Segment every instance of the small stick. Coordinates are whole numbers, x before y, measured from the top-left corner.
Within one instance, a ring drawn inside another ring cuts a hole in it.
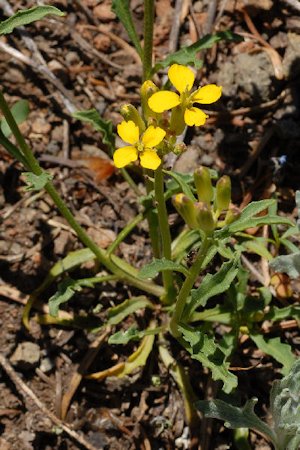
[[[52,413],[39,399],[30,388],[26,385],[13,368],[9,361],[4,355],[0,353],[0,364],[3,368],[18,390],[22,395],[26,402],[26,397],[29,397],[35,404],[45,415],[51,419],[54,424],[61,428],[72,438],[88,450],[97,450],[93,445],[89,443],[86,439],[78,434],[78,433],[71,429]]]

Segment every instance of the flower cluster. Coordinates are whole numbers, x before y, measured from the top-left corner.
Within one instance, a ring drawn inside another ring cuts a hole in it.
[[[144,118],[147,122],[147,129],[143,119],[131,104],[123,108],[124,121],[118,125],[118,133],[123,142],[131,144],[116,150],[113,156],[116,167],[121,168],[139,159],[141,166],[147,169],[155,170],[160,166],[162,154],[174,149],[177,135],[181,134],[185,126],[199,126],[204,125],[208,115],[193,104],[210,104],[216,102],[221,96],[222,88],[214,84],[207,85],[192,92],[195,76],[192,70],[182,65],[174,64],[169,68],[168,74],[169,80],[179,93],[167,90],[160,90],[149,80],[142,85],[142,101]],[[172,110],[171,119],[167,121],[164,112]]]

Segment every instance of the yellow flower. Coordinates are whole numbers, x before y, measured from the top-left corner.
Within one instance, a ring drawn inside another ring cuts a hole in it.
[[[168,74],[170,81],[180,94],[170,91],[160,91],[153,94],[149,99],[148,104],[152,111],[159,113],[171,109],[180,105],[184,115],[184,121],[189,126],[200,126],[204,124],[208,116],[200,109],[194,106],[194,103],[209,104],[216,102],[220,97],[222,92],[222,88],[214,84],[207,85],[199,88],[193,93],[190,92],[193,86],[195,79],[194,73],[187,67],[177,64],[173,64],[169,69]]]
[[[120,148],[115,151],[113,157],[116,168],[121,168],[135,161],[139,158],[141,166],[148,169],[156,170],[162,162],[154,147],[160,144],[167,133],[160,127],[149,126],[141,136],[140,135],[139,127],[131,120],[129,121],[123,121],[118,125],[117,130],[119,135],[123,141],[132,145]]]

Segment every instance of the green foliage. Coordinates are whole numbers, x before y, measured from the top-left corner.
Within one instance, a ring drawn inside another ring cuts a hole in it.
[[[189,271],[182,265],[178,263],[163,258],[161,259],[155,259],[150,263],[146,265],[141,269],[139,273],[139,277],[145,279],[150,278],[154,278],[159,272],[173,270],[171,271],[175,271],[183,273],[184,275],[188,275]]]
[[[141,58],[143,53],[141,46],[133,21],[131,13],[130,8],[129,0],[112,0],[112,10],[117,16],[122,23],[127,32],[129,37],[134,45],[137,51]]]
[[[273,259],[270,263],[270,267],[276,272],[284,273],[288,274],[291,278],[296,279],[300,276],[300,251],[298,251],[298,252],[287,255],[285,255],[279,256]]]
[[[113,131],[113,126],[111,121],[107,121],[101,118],[101,117],[95,108],[90,110],[78,111],[71,115],[76,119],[89,123],[93,126],[95,130],[101,132],[103,136],[103,142],[109,149],[112,154],[115,148],[115,135]]]
[[[108,310],[108,324],[115,325],[119,323],[123,320],[129,315],[139,310],[147,307],[152,309],[153,307],[152,303],[144,296],[140,296],[138,297],[133,297],[126,300],[117,306],[113,307]]]
[[[36,175],[32,172],[23,172],[22,174],[25,178],[26,183],[27,185],[25,188],[26,191],[39,191],[43,189],[47,183],[51,181],[53,177],[52,176],[52,175],[47,172],[43,171],[40,175]]]
[[[254,398],[246,403],[244,407],[240,408],[221,400],[203,401],[198,401],[196,404],[198,408],[207,417],[217,418],[225,422],[225,426],[233,429],[242,428],[250,428],[264,435],[270,441],[274,444],[275,450],[299,450],[300,440],[300,359],[297,359],[291,368],[289,373],[281,380],[274,381],[270,395],[270,408],[273,419],[272,427],[270,427],[257,417],[254,411],[254,407],[258,400]]]
[[[20,124],[26,120],[28,116],[29,112],[29,104],[27,100],[21,99],[14,104],[11,109],[11,112],[17,124]],[[1,130],[3,133],[5,137],[9,137],[11,134],[11,130],[5,118],[4,117],[1,121]]]
[[[129,342],[133,340],[134,341],[138,341],[146,336],[152,336],[159,334],[162,330],[162,328],[151,328],[143,330],[139,330],[135,327],[137,326],[133,326],[131,327],[125,331],[119,331],[109,337],[108,343],[111,344],[120,344],[125,345]]]
[[[175,63],[183,65],[193,65],[198,69],[202,67],[203,61],[197,58],[197,54],[202,50],[210,48],[216,43],[222,40],[228,40],[238,42],[244,41],[242,37],[228,30],[228,31],[219,32],[213,35],[209,34],[205,36],[193,44],[187,47],[182,48],[176,52],[167,56],[164,60],[156,63],[152,71],[152,75],[161,69],[164,69],[171,65]]]
[[[197,360],[202,363],[203,366],[211,370],[213,380],[219,380],[223,382],[223,390],[227,393],[231,392],[237,385],[237,377],[229,371],[229,364],[227,361],[224,353],[220,346],[215,343],[214,339],[198,329],[192,328],[185,325],[180,325],[179,328],[183,336],[183,341],[182,343],[187,350],[191,355],[192,358]]]
[[[19,11],[12,16],[7,19],[7,20],[0,22],[0,34],[7,34],[12,32],[16,28],[21,26],[26,25],[41,19],[48,15],[64,16],[65,14],[57,8],[52,6],[36,6],[29,9]]]
[[[49,311],[52,316],[57,317],[60,305],[67,302],[74,296],[75,292],[81,291],[83,286],[89,287],[93,287],[94,284],[86,280],[75,280],[71,278],[66,278],[60,283],[59,283],[57,292],[52,296],[50,297],[49,302]]]

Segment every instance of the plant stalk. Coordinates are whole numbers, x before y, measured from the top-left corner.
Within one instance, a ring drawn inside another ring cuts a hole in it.
[[[154,14],[154,0],[144,0],[144,38],[143,61],[143,81],[149,79],[152,68],[153,41]]]

